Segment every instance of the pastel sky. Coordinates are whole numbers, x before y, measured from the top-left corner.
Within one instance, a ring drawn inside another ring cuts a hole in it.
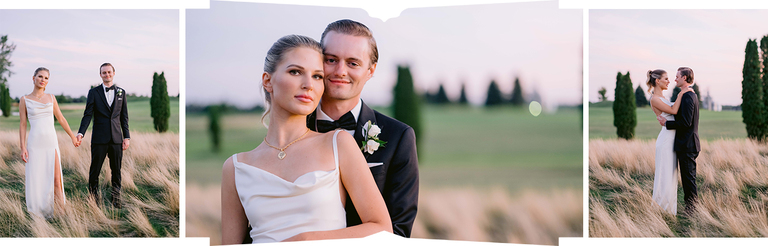
[[[607,98],[614,101],[615,78],[618,72],[629,72],[635,89],[640,83],[646,91],[647,71],[653,69],[665,69],[668,73],[674,86],[674,77],[678,67],[687,66],[692,68],[703,97],[710,93],[715,102],[722,105],[741,105],[741,91],[742,71],[745,54],[744,50],[749,39],[759,39],[768,34],[768,11],[764,10],[590,10],[590,34],[589,101],[598,102],[598,91],[602,86],[607,89]],[[669,97],[672,90],[668,90],[665,94]]]
[[[165,72],[165,77],[168,83],[168,94],[176,96],[179,92],[179,10],[0,10],[0,35],[8,35],[9,41],[17,45],[10,60],[15,64],[10,68],[14,73],[8,81],[12,98],[29,94],[33,88],[32,77],[35,69],[42,66],[48,68],[51,72],[46,92],[58,95],[62,93],[76,97],[86,95],[91,85],[100,84],[99,67],[104,62],[111,62],[116,68],[114,82],[128,92],[147,96],[151,94],[152,76],[154,72]]]
[[[511,93],[515,76],[520,77],[525,94],[537,90],[545,104],[553,105],[566,104],[573,105],[581,103],[582,49],[582,10],[558,10],[556,1],[406,9],[399,17],[384,21],[370,17],[363,9],[212,1],[209,10],[187,10],[187,55],[187,104],[204,104],[226,102],[242,107],[251,107],[261,103],[260,82],[265,54],[275,40],[285,35],[298,34],[309,36],[318,40],[326,25],[338,19],[348,18],[362,22],[371,28],[378,43],[380,58],[375,75],[365,86],[361,96],[368,103],[374,105],[387,105],[391,103],[397,64],[409,64],[418,91],[436,91],[439,83],[443,83],[450,98],[457,100],[462,82],[467,83],[468,100],[475,104],[483,103],[491,79],[495,79],[504,93]]]

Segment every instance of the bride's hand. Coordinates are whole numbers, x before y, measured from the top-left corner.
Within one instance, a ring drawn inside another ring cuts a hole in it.
[[[79,143],[80,144],[78,141],[76,137],[72,137],[71,139],[73,144],[75,147],[79,147]]]
[[[26,148],[23,148],[22,151],[21,156],[22,154],[22,160],[26,163],[28,160],[28,152]]]
[[[694,90],[690,87],[686,87],[682,89],[678,96],[681,96],[686,93],[690,91],[692,91]]]

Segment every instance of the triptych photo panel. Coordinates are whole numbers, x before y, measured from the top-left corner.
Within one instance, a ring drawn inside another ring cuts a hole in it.
[[[768,56],[768,11],[736,0],[732,5],[703,5],[641,8],[635,3],[615,6],[584,1],[525,1],[461,3],[356,3],[350,2],[172,1],[120,3],[0,2],[0,244],[90,244],[131,240],[150,245],[230,245],[291,242],[298,245],[332,245],[350,243],[565,245],[611,245],[644,242],[669,246],[676,243],[762,245],[768,241]]]

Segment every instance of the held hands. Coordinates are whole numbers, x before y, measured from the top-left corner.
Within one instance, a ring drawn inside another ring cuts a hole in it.
[[[76,140],[75,147],[79,147],[81,143],[82,139],[82,135],[78,134],[76,137],[75,142]]]
[[[78,137],[72,137],[71,139],[73,144],[75,147],[79,147],[80,146],[80,142]]]
[[[130,139],[124,139],[122,145],[122,149],[125,150],[129,147],[130,143]]]

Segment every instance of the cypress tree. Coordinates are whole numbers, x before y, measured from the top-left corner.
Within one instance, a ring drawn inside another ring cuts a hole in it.
[[[762,83],[759,72],[760,66],[758,51],[756,40],[750,39],[747,44],[745,51],[745,57],[744,66],[742,72],[743,76],[742,87],[742,112],[743,122],[745,123],[747,132],[749,138],[758,140],[762,140],[765,134],[765,126],[763,117],[764,111]]]
[[[636,103],[637,107],[644,107],[649,105],[649,102],[646,97],[645,92],[641,86],[639,84],[636,90],[635,89],[635,93]]]
[[[614,121],[614,126],[617,127],[617,134],[619,138],[632,139],[634,136],[634,129],[637,124],[635,95],[632,91],[632,85],[629,73],[628,71],[626,75],[622,75],[619,71],[616,78],[617,79],[615,93],[615,100],[613,105]]]
[[[394,118],[412,127],[414,130],[418,147],[420,141],[420,137],[422,130],[420,109],[421,105],[419,99],[414,90],[414,83],[409,66],[398,66],[398,71],[397,80],[393,92],[393,101],[392,105]]]
[[[465,88],[465,84],[462,83],[461,90],[459,98],[458,103],[464,105],[468,104],[468,100],[467,100]]]
[[[170,109],[170,101],[169,96],[167,92],[167,82],[164,76],[164,72],[158,74],[155,72],[153,76],[152,93],[150,100],[151,112],[151,116],[153,120],[155,130],[161,133],[167,131],[169,127]]]
[[[515,106],[520,106],[524,105],[525,101],[522,94],[522,91],[520,83],[519,78],[515,78],[513,91],[512,92],[512,96],[510,100],[510,103]]]
[[[0,83],[0,111],[2,111],[2,115],[5,117],[9,117],[11,113],[11,108],[12,100],[9,93],[9,89],[6,83]]]
[[[212,145],[212,151],[218,153],[222,147],[220,147],[221,141],[221,131],[220,120],[221,114],[224,108],[224,105],[211,105],[207,107],[208,118],[209,120],[209,132],[211,139]]]
[[[446,93],[442,84],[440,84],[437,94],[435,96],[435,103],[440,104],[445,104],[450,103],[450,101]]]
[[[761,54],[760,54],[762,61],[762,72],[757,72],[762,75],[762,81],[763,93],[768,92],[768,35],[761,38],[760,45]],[[768,95],[767,97],[764,93],[763,98],[763,109],[765,110],[763,115],[763,126],[768,128]],[[764,137],[768,136],[768,129],[763,130]]]
[[[696,94],[699,99],[699,105],[702,105],[702,101],[700,100],[704,97],[700,94],[699,89],[698,83],[694,83],[696,84],[693,84],[692,89],[695,94]]]
[[[490,84],[488,89],[487,96],[485,104],[487,106],[497,106],[502,104],[503,100],[501,92],[498,86],[494,80],[492,80]]]

